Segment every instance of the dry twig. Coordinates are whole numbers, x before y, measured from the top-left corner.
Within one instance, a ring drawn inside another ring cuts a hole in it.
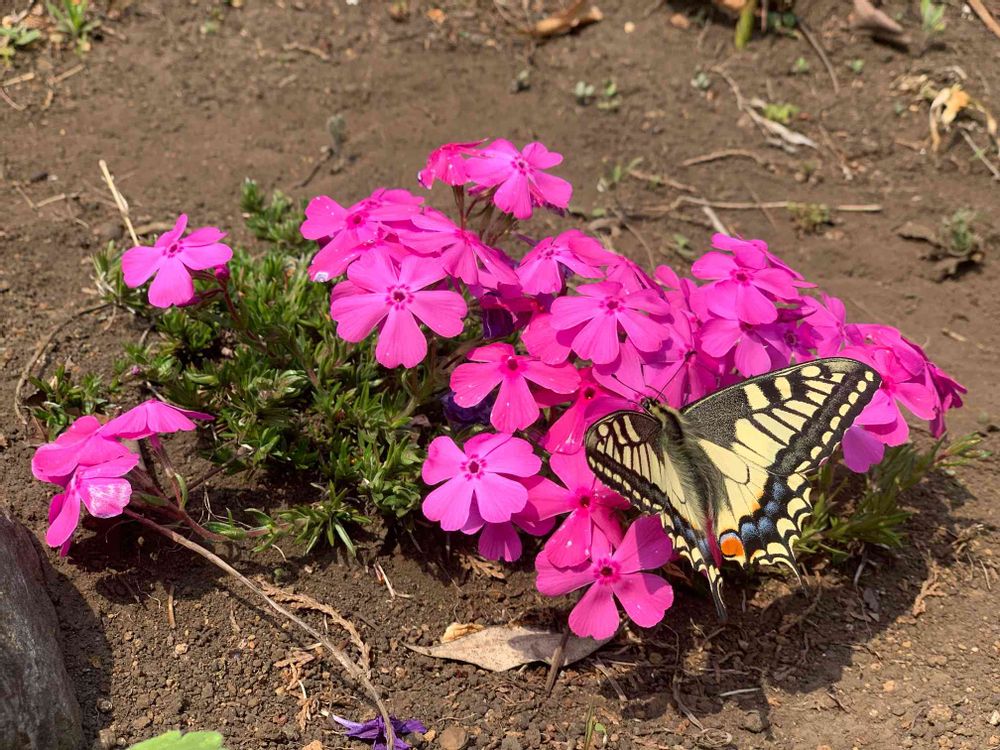
[[[763,166],[769,163],[764,159],[752,151],[741,149],[723,149],[688,159],[679,164],[683,167],[688,167],[727,158],[733,158],[737,157],[750,159]]]
[[[140,244],[135,230],[129,217],[129,207],[127,202],[115,185],[113,176],[111,174],[105,161],[102,158],[99,163],[103,178],[113,196],[123,222],[135,247]]]
[[[798,20],[797,26],[802,32],[807,41],[814,50],[821,60],[832,82],[834,94],[839,94],[840,86],[832,64],[824,49],[811,31],[800,18]]]
[[[982,0],[966,0],[968,4],[987,27],[994,35],[1000,38],[1000,25],[993,16]]]

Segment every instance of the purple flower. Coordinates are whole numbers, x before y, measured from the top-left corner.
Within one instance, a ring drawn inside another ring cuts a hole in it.
[[[353,722],[338,716],[331,714],[330,719],[346,728],[345,736],[372,744],[373,750],[388,750],[388,746],[384,721],[381,716],[362,723]],[[428,729],[417,719],[401,720],[390,716],[393,732],[395,736],[394,750],[408,750],[412,745],[400,739],[400,735],[416,732],[424,733]]]

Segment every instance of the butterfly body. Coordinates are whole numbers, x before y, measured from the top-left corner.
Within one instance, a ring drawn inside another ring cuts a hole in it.
[[[650,400],[643,411],[617,411],[597,421],[587,431],[585,441],[588,464],[605,484],[624,495],[645,512],[660,514],[678,552],[689,559],[696,570],[706,573],[720,619],[725,619],[720,569],[724,559],[739,563],[784,564],[796,570],[792,548],[811,509],[806,475],[833,453],[847,429],[873,397],[881,382],[875,370],[848,358],[826,358],[797,365],[756,377],[719,391],[679,411]]]

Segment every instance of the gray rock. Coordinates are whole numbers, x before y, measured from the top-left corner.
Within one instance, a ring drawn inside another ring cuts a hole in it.
[[[0,749],[37,750],[77,750],[83,743],[80,709],[66,670],[57,637],[59,625],[55,610],[46,592],[40,559],[31,535],[21,524],[11,518],[0,507],[0,658]]]

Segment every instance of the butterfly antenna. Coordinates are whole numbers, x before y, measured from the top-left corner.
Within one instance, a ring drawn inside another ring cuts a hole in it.
[[[664,391],[667,389],[683,368],[684,358],[677,360],[678,365],[675,369],[674,372],[670,377],[657,392],[655,398],[656,401],[662,403]]]

